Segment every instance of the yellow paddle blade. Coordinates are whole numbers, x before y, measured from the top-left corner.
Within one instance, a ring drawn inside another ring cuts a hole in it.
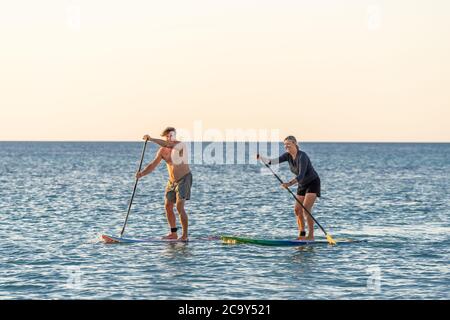
[[[330,244],[332,245],[336,245],[336,241],[332,239],[331,235],[327,234],[326,236],[327,240],[329,243]]]

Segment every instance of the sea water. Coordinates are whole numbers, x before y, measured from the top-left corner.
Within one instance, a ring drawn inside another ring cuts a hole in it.
[[[300,146],[309,156],[322,181],[322,196],[313,209],[314,216],[334,238],[364,239],[368,242],[339,246],[271,247],[248,245],[226,245],[217,240],[183,243],[150,243],[126,245],[108,245],[100,241],[100,234],[118,235],[123,225],[142,148],[142,143],[22,142],[0,142],[0,299],[450,299],[450,181],[450,144],[305,143]],[[294,239],[297,235],[293,199],[260,163],[224,164],[198,162],[191,165],[193,180],[191,199],[185,207],[189,215],[191,239],[225,234],[255,237]],[[168,170],[162,165],[151,174],[140,180],[124,236],[135,238],[163,236],[168,230],[164,210],[164,190]],[[274,168],[284,180],[293,179],[286,163]],[[149,144],[144,163],[152,161],[157,147]],[[322,232],[316,227],[316,239],[324,239]],[[250,160],[254,154],[245,154]]]

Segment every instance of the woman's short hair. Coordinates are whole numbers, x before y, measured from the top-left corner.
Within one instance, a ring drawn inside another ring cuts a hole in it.
[[[287,140],[292,142],[293,143],[297,145],[297,143],[298,143],[296,138],[294,136],[290,135],[291,136],[287,136],[283,141],[286,141]]]
[[[299,148],[297,140],[294,136],[290,135],[291,136],[287,136],[283,141],[287,141],[285,140],[292,142],[296,147],[298,151],[299,149]]]

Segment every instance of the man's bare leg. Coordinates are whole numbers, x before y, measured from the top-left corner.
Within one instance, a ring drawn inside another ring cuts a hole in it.
[[[174,203],[170,202],[166,199],[165,203],[166,219],[167,217],[168,224],[170,229],[176,228],[176,219],[174,211]],[[164,239],[177,239],[177,232],[174,232],[170,231],[167,235],[162,238]]]
[[[188,215],[187,215],[184,207],[185,205],[185,200],[183,199],[177,199],[176,207],[179,215],[182,227],[182,234],[180,238],[178,238],[179,240],[186,241],[188,240]]]
[[[308,235],[305,240],[309,240],[313,241],[314,239],[314,221],[309,213],[304,210],[303,209],[303,213],[307,220],[308,228]],[[314,193],[307,193],[304,200],[303,204],[307,210],[311,213],[312,213],[312,209],[314,205],[317,195]]]

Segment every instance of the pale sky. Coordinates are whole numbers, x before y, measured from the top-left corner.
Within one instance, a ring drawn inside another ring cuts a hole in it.
[[[195,121],[201,121],[204,129],[278,129],[282,135],[293,134],[301,141],[425,141],[450,142],[450,0],[399,0],[383,1],[369,0],[178,0],[153,1],[73,0],[16,0],[0,2],[0,140],[101,140],[126,141],[139,140],[143,134],[157,135],[166,125],[192,130]]]

